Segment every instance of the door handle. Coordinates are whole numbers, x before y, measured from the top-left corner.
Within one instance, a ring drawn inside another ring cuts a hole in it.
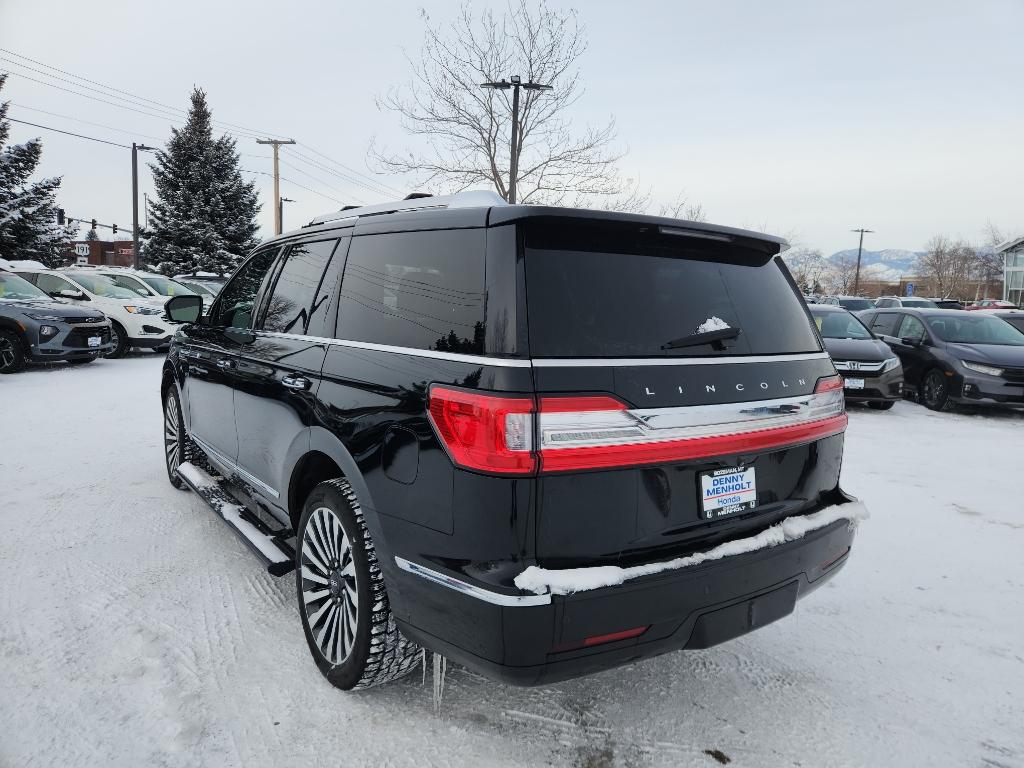
[[[218,368],[225,369],[233,369],[236,367],[236,363],[231,359],[227,358],[223,358],[218,360],[216,364]]]
[[[310,380],[302,376],[288,375],[283,378],[281,382],[284,387],[294,390],[308,390],[311,386]]]

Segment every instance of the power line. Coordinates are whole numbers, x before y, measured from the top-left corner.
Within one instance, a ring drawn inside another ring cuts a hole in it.
[[[404,194],[399,190],[387,184],[348,166],[330,157],[307,144],[299,142],[298,146],[302,147],[330,162],[352,173],[369,180],[383,188],[388,190],[398,195]]]
[[[377,195],[388,197],[390,193],[380,188],[371,185],[356,178],[325,166],[293,150],[286,152],[287,156],[294,158],[324,172],[362,188]]]
[[[340,205],[346,204],[342,201],[325,194],[319,191],[308,187],[285,177],[281,176],[281,180],[299,188],[303,189],[326,198]],[[263,175],[268,176],[272,176],[273,174],[269,172],[240,168],[241,172]]]
[[[145,134],[104,124],[89,121],[69,115],[60,114],[18,103],[13,101],[9,104],[18,108],[27,110],[74,121],[93,126],[128,134],[132,136],[139,137],[150,138],[158,141],[163,140],[162,137],[149,134]]]
[[[291,164],[284,160],[280,160],[282,164],[306,176],[327,188],[339,193],[346,196],[348,193],[317,177],[301,168]],[[357,202],[364,204],[366,204],[366,202],[354,196],[350,196]]]
[[[76,133],[66,131],[52,127],[8,117],[6,119],[12,122],[18,123],[48,130],[63,134],[85,139],[114,146],[131,149],[131,145],[126,145]]]

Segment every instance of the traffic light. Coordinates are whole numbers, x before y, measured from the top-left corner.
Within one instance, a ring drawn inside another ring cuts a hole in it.
[[[57,224],[62,226],[65,225],[65,213],[64,209],[58,208],[56,210]]]
[[[91,230],[95,230],[97,226],[97,221],[94,217],[91,221]]]
[[[112,233],[115,234],[117,233],[118,229],[117,225],[113,223],[112,228]]]

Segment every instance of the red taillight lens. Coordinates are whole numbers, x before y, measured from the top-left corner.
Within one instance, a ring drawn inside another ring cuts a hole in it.
[[[533,450],[533,422],[534,400],[528,397],[505,397],[436,386],[430,389],[429,402],[430,418],[437,432],[455,463],[466,468],[501,474],[530,474],[536,470],[536,459]]]
[[[838,375],[821,378],[818,380],[814,391],[817,394],[838,390],[843,390],[844,386],[842,377]]]

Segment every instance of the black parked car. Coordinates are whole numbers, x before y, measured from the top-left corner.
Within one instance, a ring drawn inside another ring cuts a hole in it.
[[[846,419],[841,383],[778,253],[782,241],[757,233],[663,218],[584,210],[507,205],[493,194],[466,193],[341,211],[265,243],[239,268],[202,319],[199,296],[172,297],[166,308],[173,319],[187,323],[174,337],[162,380],[167,468],[172,484],[194,488],[279,575],[294,567],[301,620],[311,654],[330,683],[349,690],[385,682],[413,669],[422,646],[487,675],[524,685],[564,679],[681,648],[706,648],[785,616],[847,561],[859,508],[838,487]],[[684,569],[675,559],[757,536],[747,552]]]
[[[998,318],[986,313],[933,309],[886,309],[862,313],[861,317],[871,330],[889,344],[901,359],[907,387],[915,389],[921,402],[933,410],[941,410],[954,403],[1024,405],[1024,333]]]
[[[839,307],[827,305],[815,305],[809,308],[836,368],[843,377],[846,400],[865,402],[872,408],[884,410],[889,409],[903,396],[903,373],[899,359],[887,344],[875,337],[859,319],[846,310]]]
[[[77,307],[54,299],[31,283],[12,273],[0,271],[0,373],[12,373],[21,369],[27,361],[44,362],[66,361],[72,363],[87,363],[113,348],[110,322],[102,313]]]

